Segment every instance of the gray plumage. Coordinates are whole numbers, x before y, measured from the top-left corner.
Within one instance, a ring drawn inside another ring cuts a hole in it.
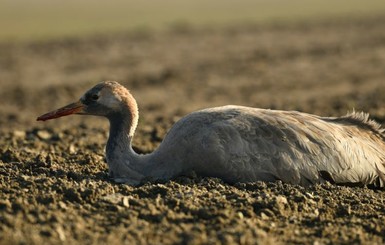
[[[187,172],[194,171],[199,175],[217,177],[229,182],[268,181],[280,180],[287,183],[303,185],[305,186],[328,181],[339,184],[385,186],[385,141],[384,130],[376,122],[369,120],[367,114],[354,112],[346,116],[336,118],[324,117],[293,111],[269,110],[238,106],[226,106],[206,109],[189,114],[176,123],[170,130],[161,144],[153,153],[145,155],[135,154],[131,144],[138,121],[138,111],[136,102],[127,89],[115,82],[104,82],[97,85],[85,94],[79,102],[85,106],[79,111],[70,113],[99,115],[107,117],[110,122],[110,134],[106,149],[106,156],[110,174],[115,181],[136,185],[145,180],[167,180]],[[46,120],[60,116],[55,111],[39,117],[39,120]]]

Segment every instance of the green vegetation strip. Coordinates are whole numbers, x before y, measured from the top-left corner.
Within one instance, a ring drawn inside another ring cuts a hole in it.
[[[185,0],[142,1],[124,0],[113,0],[109,1],[95,0],[84,0],[80,1],[70,0],[64,1],[36,0],[32,1],[28,0],[0,0],[0,41],[24,41],[87,35],[101,33],[142,30],[164,30],[176,25],[187,24],[196,27],[216,26],[220,27],[245,23],[255,23],[260,24],[276,22],[291,22],[322,19],[333,17],[358,17],[385,14],[385,1],[381,0],[343,0],[339,1],[325,0],[237,0],[214,0],[210,1],[200,0],[189,1]]]

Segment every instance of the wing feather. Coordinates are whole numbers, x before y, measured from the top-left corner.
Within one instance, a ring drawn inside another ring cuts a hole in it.
[[[244,109],[232,117],[212,123],[206,137],[219,140],[212,149],[212,154],[221,156],[219,166],[225,166],[218,173],[222,178],[226,178],[231,181],[246,181],[279,179],[285,182],[296,184],[320,183],[326,181],[321,173],[326,172],[337,183],[359,182],[371,183],[378,177],[376,163],[385,161],[384,152],[380,152],[379,145],[384,146],[383,142],[378,142],[368,135],[370,133],[353,126],[349,126],[324,120],[320,117],[303,113],[253,109],[249,110]]]
[[[367,184],[376,183],[384,186],[385,168],[383,164],[385,160],[385,143],[382,135],[377,135],[375,130],[380,127],[372,123],[368,126],[361,126],[366,122],[354,123],[357,118],[324,118],[309,114],[292,111],[285,111],[267,110],[236,106],[213,108],[194,113],[179,122],[175,125],[176,130],[170,132],[168,140],[174,144],[186,143],[183,149],[190,147],[191,163],[191,168],[204,175],[219,177],[229,182],[246,181],[268,181],[281,180],[288,183],[305,185],[330,181],[337,183],[358,183]],[[181,136],[180,131],[188,133]],[[191,150],[191,144],[196,146]],[[183,140],[177,139],[182,136]]]

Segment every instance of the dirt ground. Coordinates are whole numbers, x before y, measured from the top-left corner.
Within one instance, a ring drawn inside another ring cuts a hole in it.
[[[137,152],[146,153],[155,149],[174,122],[184,115],[198,109],[228,104],[234,104],[273,109],[296,110],[327,116],[343,115],[354,109],[367,111],[380,123],[385,124],[385,16],[360,19],[343,19],[285,25],[256,26],[248,25],[218,30],[214,29],[197,30],[188,26],[178,26],[167,32],[158,33],[147,31],[34,43],[0,44],[0,224],[0,244],[278,244],[385,244],[385,191],[365,188],[336,186],[328,184],[307,188],[280,183],[239,183],[231,186],[218,179],[197,176],[193,174],[163,183],[147,183],[139,187],[113,183],[108,177],[104,154],[108,125],[104,119],[94,117],[74,116],[46,122],[36,122],[36,116],[76,100],[89,88],[101,80],[117,80],[129,88],[138,101],[141,115],[134,143]]]

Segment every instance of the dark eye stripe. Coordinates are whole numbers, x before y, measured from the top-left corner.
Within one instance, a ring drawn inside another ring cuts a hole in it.
[[[99,98],[98,94],[86,94],[85,98],[83,99],[83,103],[87,105],[88,105],[93,102],[98,100]]]

